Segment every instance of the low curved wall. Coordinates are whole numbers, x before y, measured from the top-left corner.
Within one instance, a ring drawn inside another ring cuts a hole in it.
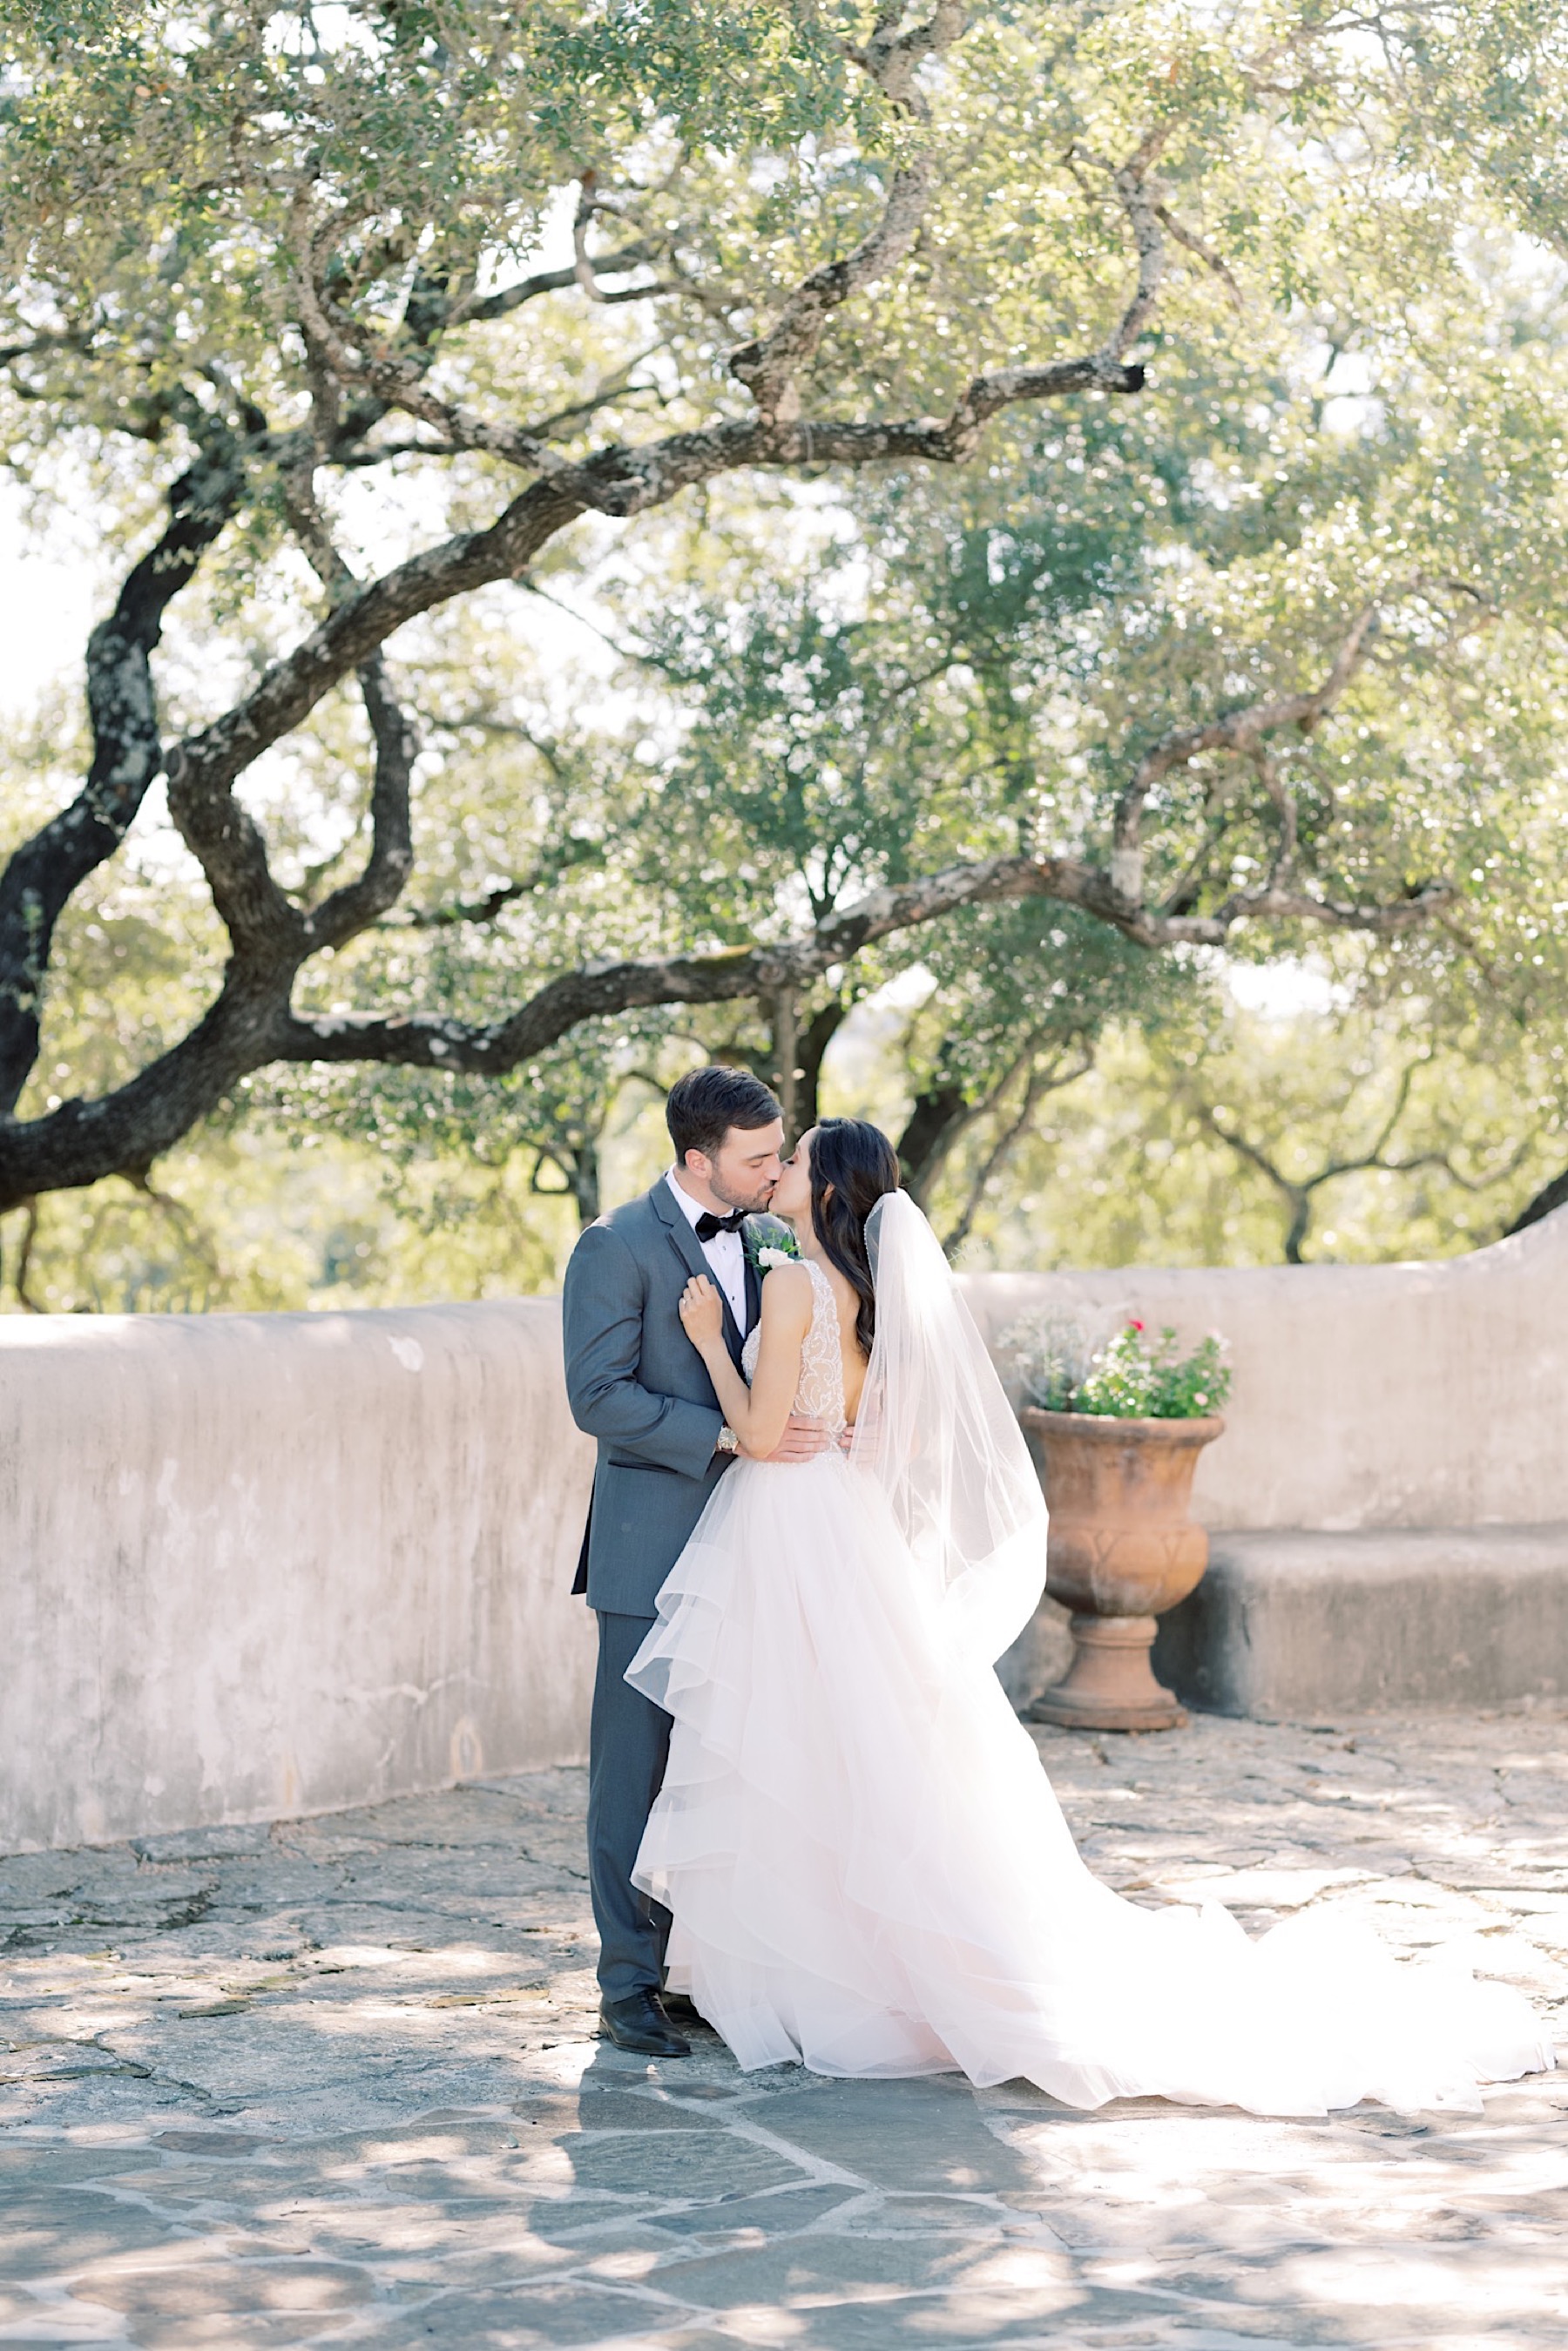
[[[68,1844],[319,1810],[582,1754],[593,1657],[591,1619],[569,1589],[591,1481],[591,1448],[571,1424],[561,1388],[558,1305],[525,1301],[348,1315],[0,1319],[0,1849]],[[1203,1456],[1198,1508],[1213,1529],[1469,1527],[1568,1520],[1568,1214],[1470,1258],[1429,1265],[968,1277],[965,1288],[988,1336],[1033,1306],[1127,1306],[1190,1337],[1218,1324],[1232,1341],[1238,1381],[1226,1438]]]
[[[1426,1263],[1187,1270],[1131,1268],[1110,1271],[970,1276],[964,1286],[988,1341],[1023,1312],[1125,1307],[1154,1329],[1169,1322],[1189,1344],[1215,1327],[1230,1341],[1236,1376],[1225,1437],[1202,1455],[1194,1490],[1197,1513],[1210,1528],[1328,1530],[1530,1523],[1568,1520],[1568,1210],[1466,1258]]]
[[[591,1447],[571,1425],[561,1384],[559,1305],[551,1300],[336,1315],[10,1319],[0,1322],[0,1847],[68,1844],[335,1808],[492,1771],[571,1760],[582,1754],[594,1652],[588,1613],[569,1589],[591,1477]]]

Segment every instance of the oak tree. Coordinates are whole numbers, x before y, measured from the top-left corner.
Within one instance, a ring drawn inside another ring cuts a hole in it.
[[[544,953],[514,1002],[474,1019],[451,1003],[319,1006],[322,969],[392,921],[414,883],[423,628],[493,583],[556,577],[644,518],[731,478],[964,467],[1008,416],[1046,405],[1080,417],[1140,396],[1154,356],[1246,328],[1315,298],[1298,248],[1302,220],[1321,217],[1333,270],[1390,285],[1453,269],[1465,235],[1500,231],[1543,201],[1505,141],[1480,182],[1423,114],[1435,58],[1423,15],[1271,5],[1214,16],[1067,0],[971,13],[949,0],[844,5],[507,8],[484,0],[300,7],[34,5],[8,24],[0,164],[10,291],[0,340],[12,459],[41,489],[91,483],[117,538],[144,543],[86,652],[92,753],[79,792],[14,846],[0,883],[0,1207],[120,1171],[144,1181],[156,1158],[265,1067],[382,1064],[490,1081],[535,1064],[594,1019],[737,1002],[784,1006],[884,944],[981,906],[1063,907],[1141,950],[1225,945],[1244,926],[1289,923],[1391,939],[1426,923],[1454,893],[1413,833],[1362,868],[1298,790],[1295,754],[1347,705],[1393,616],[1413,658],[1472,629],[1487,599],[1472,580],[1389,568],[1258,666],[1100,747],[1096,810],[1064,839],[1040,807],[1006,848],[974,852],[952,827],[925,864],[917,832],[892,871],[850,855],[820,906],[776,894],[737,940],[687,904],[680,936],[550,966]],[[120,843],[159,779],[224,935],[200,1017],[143,1065],[89,1096],[37,1100],[40,1025],[61,914]],[[357,696],[367,841],[356,871],[277,855],[290,765],[334,726]],[[1550,24],[1528,10],[1512,32],[1493,15],[1436,63],[1483,110],[1513,83],[1532,107]],[[166,730],[153,666],[165,628],[184,609],[211,653]],[[1240,806],[1264,854],[1231,854]],[[556,887],[570,883],[570,820],[554,844]],[[1062,459],[1063,500],[1083,497],[1082,465]],[[1061,925],[1044,923],[1026,952],[1048,957]]]

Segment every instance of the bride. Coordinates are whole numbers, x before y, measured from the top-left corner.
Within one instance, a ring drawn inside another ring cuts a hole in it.
[[[667,1978],[720,2032],[744,2068],[795,2060],[825,2075],[891,2077],[959,2068],[979,2085],[1022,2076],[1079,2108],[1136,2095],[1307,2116],[1375,2097],[1396,2107],[1479,2109],[1478,2085],[1552,2066],[1552,2044],[1519,1995],[1452,1966],[1397,1962],[1366,1929],[1309,1915],[1251,1940],[1221,1907],[1142,1908],[1103,1886],[1082,1863],[1035,1749],[991,1669],[1038,1605],[1045,1562],[1045,1507],[1019,1431],[928,1224],[899,1185],[894,1148],[871,1124],[835,1118],[802,1137],[770,1204],[795,1228],[801,1257],[768,1270],[742,1377],[727,1355],[714,1284],[694,1278],[680,1310],[745,1458],[721,1481],[659,1595],[659,1615],[625,1678],[674,1718],[667,1771],[639,1852],[635,1883],[673,1912]],[[792,1409],[853,1435],[806,1464],[768,1463]]]

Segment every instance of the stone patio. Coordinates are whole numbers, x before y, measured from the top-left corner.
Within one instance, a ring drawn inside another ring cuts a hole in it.
[[[977,2095],[957,2080],[843,2085],[785,2068],[746,2078],[710,2035],[691,2062],[651,2067],[598,2044],[581,1849],[582,1773],[556,1770],[320,1818],[0,1861],[0,1931],[7,1930],[0,2070],[0,2345],[664,2346],[669,2351],[863,2351],[1001,2344],[1233,2350],[1250,2345],[1568,2346],[1568,2074],[1545,2077],[1489,2096],[1485,2119],[1404,2118],[1375,2108],[1291,2124],[1138,2102],[1083,2117],[1019,2085]],[[1098,1871],[1140,1900],[1213,1896],[1256,1927],[1304,1904],[1346,1906],[1410,1950],[1458,1938],[1478,1964],[1561,2011],[1568,1967],[1568,1720],[1544,1708],[1504,1717],[1425,1717],[1291,1729],[1202,1718],[1186,1733],[1145,1741],[1036,1734],[1072,1822]]]

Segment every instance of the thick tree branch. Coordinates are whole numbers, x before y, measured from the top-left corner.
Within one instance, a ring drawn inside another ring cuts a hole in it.
[[[797,1057],[795,1070],[797,1134],[815,1125],[819,1120],[821,1071],[826,1051],[852,1008],[854,998],[852,990],[842,989],[819,1008],[797,1040]]]
[[[376,918],[402,888],[410,860],[408,789],[416,746],[412,728],[390,694],[378,661],[367,664],[360,678],[376,744],[371,850],[362,874],[306,914],[290,905],[267,873],[258,832],[249,845],[227,842],[242,878],[243,918],[230,926],[235,947],[216,1001],[185,1038],[125,1085],[95,1102],[70,1100],[42,1119],[21,1125],[0,1122],[0,1213],[37,1191],[86,1185],[115,1172],[141,1180],[155,1159],[213,1112],[239,1078],[276,1059],[287,1021],[288,993],[300,963],[321,947],[341,942]],[[14,1182],[17,1168],[36,1163],[46,1168],[45,1181],[32,1187]],[[267,901],[260,920],[246,893],[254,886]],[[246,857],[260,855],[260,881],[245,868]]]
[[[263,829],[228,789],[216,793],[202,791],[183,746],[176,747],[167,761],[169,810],[183,841],[200,862],[216,910],[239,957],[268,964],[294,950],[300,935],[301,916],[272,876]]]
[[[299,943],[305,955],[346,941],[386,912],[402,893],[413,865],[410,783],[418,748],[416,735],[391,695],[382,657],[378,651],[360,668],[359,679],[374,743],[374,771],[371,803],[371,849],[359,879],[334,891],[299,923]],[[304,462],[286,478],[286,496],[296,533],[333,601],[340,602],[360,584],[332,540],[315,495],[313,466]]]
[[[14,1280],[15,1295],[25,1311],[39,1314],[48,1311],[31,1295],[28,1286],[32,1258],[37,1238],[39,1219],[39,1203],[35,1196],[16,1204],[24,1209],[24,1218]]]
[[[1437,887],[1385,906],[1344,907],[1301,894],[1266,892],[1233,899],[1223,915],[1173,922],[1142,908],[1128,909],[1106,874],[1074,860],[1011,857],[958,863],[916,881],[875,890],[792,940],[708,955],[647,958],[589,965],[552,980],[508,1018],[491,1024],[469,1024],[439,1015],[289,1017],[281,1035],[277,1058],[292,1061],[376,1061],[499,1075],[547,1049],[583,1020],[658,1004],[720,1002],[743,996],[769,997],[805,986],[877,940],[935,920],[964,904],[1040,896],[1081,906],[1151,948],[1189,939],[1218,945],[1237,923],[1267,913],[1386,934],[1422,921],[1440,894]]]
[[[525,428],[477,418],[427,389],[421,361],[354,347],[355,324],[336,311],[325,291],[321,257],[344,216],[312,230],[308,187],[296,199],[297,298],[307,341],[336,372],[371,396],[371,416],[394,406],[436,427],[446,447],[496,454],[538,475],[486,530],[462,534],[417,555],[350,598],[225,717],[182,747],[181,800],[193,825],[213,833],[222,823],[216,804],[246,765],[303,720],[322,695],[409,619],[474,588],[521,574],[547,542],[585,511],[628,518],[719,475],[748,466],[965,462],[987,421],[1009,406],[1095,390],[1125,395],[1141,390],[1145,371],[1124,357],[1150,315],[1163,279],[1165,246],[1149,176],[1164,134],[1153,134],[1111,178],[1130,223],[1138,256],[1136,287],[1114,328],[1096,349],[1069,359],[984,373],[973,379],[946,419],[871,421],[792,417],[783,394],[789,371],[814,349],[834,307],[908,248],[922,200],[919,164],[896,176],[884,219],[848,261],[812,274],[789,300],[772,333],[738,355],[761,389],[758,413],[638,445],[611,446],[576,463],[563,459],[546,437],[557,420]],[[927,24],[932,39],[956,36],[957,13],[941,7]],[[204,824],[194,805],[203,796],[214,804]]]
[[[384,914],[399,898],[412,869],[411,778],[419,747],[415,731],[392,697],[379,654],[361,667],[359,679],[376,747],[371,810],[373,844],[360,877],[336,890],[303,918],[302,930],[307,953],[343,944]]]
[[[313,395],[319,412],[326,413],[331,403],[322,379],[370,393],[381,406],[396,408],[441,431],[454,448],[494,455],[543,475],[560,470],[562,462],[548,445],[548,433],[478,418],[457,402],[442,399],[428,388],[425,379],[434,350],[429,339],[416,352],[399,354],[371,340],[365,329],[334,302],[327,289],[326,259],[332,245],[351,224],[351,215],[338,212],[313,225],[310,211],[312,187],[308,182],[298,190],[291,210],[292,233],[298,261],[294,278],[295,301],[311,364]]]
[[[1505,1238],[1518,1234],[1546,1217],[1568,1207],[1568,1170],[1564,1170],[1535,1193],[1521,1210],[1505,1228]]]
[[[0,881],[0,1119],[11,1114],[37,1056],[43,991],[56,922],[71,894],[95,868],[115,853],[162,762],[150,655],[160,641],[164,612],[234,512],[243,485],[246,444],[225,422],[189,401],[181,411],[202,452],[168,492],[169,519],[155,547],[129,572],[110,616],[91,632],[87,656],[89,709],[93,731],[93,755],[84,789],[76,799],[14,852]]]
[[[221,992],[202,1019],[172,1049],[111,1093],[92,1101],[73,1098],[35,1122],[0,1123],[0,1215],[19,1205],[28,1193],[85,1186],[109,1175],[142,1173],[214,1111],[239,1077],[274,1059],[270,1045],[276,1032],[280,989],[277,969],[235,958],[227,966]],[[21,1179],[28,1167],[39,1170],[41,1181],[31,1185]],[[287,989],[289,967],[284,965],[281,987]]]
[[[582,173],[580,183],[580,194],[573,219],[573,275],[576,285],[591,303],[601,304],[604,298],[596,279],[593,260],[588,250],[588,235],[595,218],[595,193],[597,187],[597,172],[591,168]]]
[[[752,392],[759,415],[769,422],[799,414],[800,402],[795,379],[815,355],[831,315],[853,294],[890,274],[905,258],[918,233],[932,187],[933,164],[922,156],[894,172],[883,214],[877,225],[848,256],[815,270],[792,292],[768,334],[737,349],[729,357],[730,372]]]
[[[646,348],[602,380],[593,392],[535,421],[528,430],[528,445],[566,438],[605,407],[628,402],[628,396],[658,398],[653,385],[632,386],[631,378],[658,347]],[[369,445],[344,445],[341,436],[331,451],[331,463],[346,471],[365,470],[399,456],[450,457],[478,445],[455,411],[450,413],[454,429],[465,435],[458,439],[412,438],[402,441],[383,441]],[[531,456],[522,461],[535,471]],[[385,411],[377,403],[378,415]]]
[[[848,47],[845,53],[867,74],[892,105],[902,112],[925,119],[927,110],[915,78],[918,69],[931,56],[942,54],[957,41],[964,31],[967,12],[960,0],[940,0],[929,17],[906,27],[907,0],[889,0],[878,12],[873,32],[864,48]]]
[[[300,447],[277,467],[286,509],[295,537],[334,604],[352,594],[361,583],[334,542],[315,486],[317,448],[300,435]]]
[[[0,1124],[0,1214],[35,1192],[91,1183],[106,1173],[143,1168],[212,1111],[241,1074],[271,1062],[380,1062],[481,1074],[502,1074],[546,1050],[584,1020],[661,1003],[714,1003],[804,987],[869,944],[971,904],[1041,895],[1082,907],[1148,946],[1190,938],[1218,945],[1235,923],[1267,914],[1387,934],[1418,923],[1446,893],[1434,884],[1390,905],[1343,906],[1301,894],[1265,892],[1234,898],[1216,915],[1176,921],[1127,904],[1105,873],[1075,860],[1010,857],[958,863],[915,882],[876,889],[792,940],[708,955],[623,960],[583,967],[549,981],[516,1012],[496,1023],[474,1024],[439,1016],[297,1015],[287,1003],[292,972],[310,949],[302,917],[285,904],[287,933],[250,936],[229,967],[222,994],[201,1023],[178,1046],[117,1092],[94,1102],[73,1101],[27,1125]]]
[[[788,421],[800,412],[795,379],[815,355],[831,315],[855,293],[897,268],[915,243],[930,193],[932,164],[920,156],[895,172],[881,221],[852,254],[810,274],[789,298],[770,332],[731,353],[730,371],[749,387],[764,421]],[[1134,290],[1112,332],[1086,360],[1090,381],[1107,390],[1125,392],[1141,388],[1143,370],[1125,366],[1124,356],[1151,318],[1166,272],[1165,213],[1154,194],[1153,168],[1169,134],[1164,130],[1150,134],[1122,167],[1107,169],[1117,201],[1127,216],[1138,258]],[[949,458],[968,455],[983,423],[1001,406],[1050,393],[1029,387],[1045,371],[1022,368],[977,378],[948,422]],[[962,31],[962,11],[943,7],[923,31],[927,49],[943,47]]]
[[[976,377],[948,418],[874,422],[800,419],[769,425],[759,420],[732,420],[639,446],[615,446],[570,465],[550,455],[550,473],[521,492],[486,529],[457,535],[414,556],[349,598],[224,717],[180,747],[183,793],[224,796],[243,768],[302,721],[325,694],[408,620],[473,589],[521,575],[547,543],[587,510],[623,519],[667,501],[685,489],[745,466],[792,467],[835,463],[853,465],[905,461],[956,465],[970,455],[983,423],[1009,405],[1096,390],[1132,394],[1143,387],[1142,368],[1110,364],[1097,354]]]

